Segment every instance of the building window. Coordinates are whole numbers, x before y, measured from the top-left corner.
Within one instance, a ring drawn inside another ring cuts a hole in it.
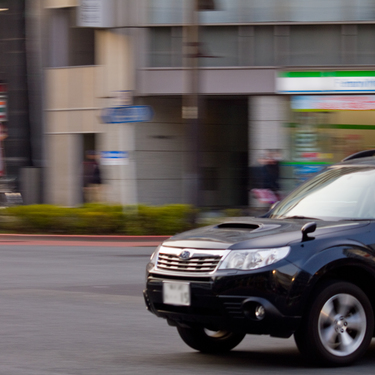
[[[183,16],[184,6],[184,0],[147,0],[148,22],[152,24],[182,24],[184,15]]]
[[[373,65],[375,62],[375,40],[374,36],[375,30],[375,25],[358,25],[357,28],[358,31],[357,36],[357,60],[358,64]]]
[[[95,65],[95,29],[89,28],[70,28],[70,65],[74,66],[89,65]]]
[[[272,66],[275,64],[274,49],[274,26],[258,26],[254,28],[255,34],[254,42],[255,40],[254,51],[254,55],[253,57],[254,65],[259,66]]]
[[[335,66],[356,64],[361,65],[373,65],[375,61],[375,40],[373,36],[375,32],[375,25],[371,24],[347,25],[320,25],[304,25],[282,26],[284,29],[280,31],[281,26],[264,25],[238,26],[201,26],[200,31],[200,55],[199,62],[201,67],[210,67],[263,66],[272,67],[280,65],[285,66]],[[183,27],[171,27],[164,26],[149,28],[149,67],[182,67],[184,63],[183,58]]]
[[[202,29],[200,38],[201,42],[201,52],[202,57],[200,61],[201,66],[207,67],[208,66],[214,67],[223,66],[239,66],[239,54],[238,43],[239,45],[238,27],[231,27],[206,27]]]
[[[157,27],[149,29],[149,63],[151,67],[180,67],[183,65],[182,46],[182,27]]]
[[[49,44],[48,67],[54,67],[77,66],[84,65],[95,65],[95,30],[90,28],[80,28],[76,27],[75,16],[75,9],[71,8],[64,8],[60,9],[53,9],[49,10]]]
[[[215,0],[216,8],[214,11],[204,11],[200,12],[200,24],[233,23],[282,22],[338,22],[373,21],[375,17],[375,5],[373,0],[313,0],[315,1],[299,0]],[[151,24],[182,24],[186,18],[187,1],[184,7],[184,0],[147,0],[148,22]]]
[[[200,66],[209,66],[213,67],[220,66],[238,66],[239,57],[238,44],[238,27],[208,27],[201,29],[200,36],[201,46],[199,51],[201,55],[200,62]],[[156,27],[149,29],[149,48],[150,54],[149,63],[151,67],[183,67],[183,32],[182,27]]]
[[[154,28],[150,29],[150,65],[153,67],[172,67],[172,28],[168,27],[161,27],[159,28]]]
[[[341,29],[339,25],[313,25],[309,26],[295,26],[290,28],[290,65],[299,66],[328,65],[337,65],[341,64]]]

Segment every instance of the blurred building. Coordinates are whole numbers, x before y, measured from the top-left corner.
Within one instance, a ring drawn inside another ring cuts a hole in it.
[[[44,122],[47,166],[45,184],[46,202],[75,206],[82,201],[82,164],[86,149],[101,152],[103,177],[105,182],[104,199],[109,202],[160,204],[190,202],[188,179],[198,178],[199,205],[214,207],[248,206],[250,198],[248,172],[268,150],[276,150],[282,160],[280,188],[287,190],[326,164],[336,161],[353,151],[375,146],[375,118],[373,109],[375,84],[375,3],[370,0],[339,0],[306,2],[297,0],[215,0],[213,9],[199,11],[199,43],[193,43],[187,37],[186,26],[195,21],[191,11],[193,0],[45,0],[39,14],[44,30],[42,34],[44,66]],[[149,105],[153,108],[154,116],[150,122],[118,124],[105,124],[101,117],[102,109],[117,105],[119,100],[123,104]],[[186,110],[185,102],[194,74],[198,74],[199,116]],[[199,69],[186,68],[186,47],[195,47]],[[188,161],[192,156],[195,161],[192,170]],[[127,94],[126,99],[120,99],[124,90]],[[197,127],[193,135],[190,126]],[[107,155],[118,155],[113,160]]]
[[[27,25],[25,14],[25,0],[0,0],[0,7],[0,144],[0,193],[10,190],[18,191],[28,182],[33,182],[33,187],[28,189],[33,194],[36,200],[40,200],[41,185],[40,170],[42,163],[42,145],[43,133],[40,118],[36,118],[41,114],[41,108],[33,96],[34,83],[32,77],[32,64],[28,64],[28,54]]]

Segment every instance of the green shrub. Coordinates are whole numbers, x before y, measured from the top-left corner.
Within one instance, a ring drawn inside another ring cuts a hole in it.
[[[234,209],[229,208],[224,210],[224,215],[227,217],[239,217],[244,216],[243,210],[234,208]]]
[[[160,206],[150,206],[142,205],[121,207],[121,205],[89,204],[74,208],[69,208],[51,205],[35,205],[10,207],[0,211],[0,227],[3,232],[24,233],[67,234],[96,234],[159,235],[171,235],[194,227],[194,217],[196,212],[191,206],[179,204]]]
[[[118,205],[91,204],[87,204],[75,209],[75,224],[73,230],[75,234],[124,234],[124,216],[122,210],[122,206]]]
[[[28,206],[18,206],[7,208],[1,212],[3,216],[15,218],[11,220],[6,221],[5,229],[8,229],[15,232],[23,232],[27,233],[32,232],[44,233],[59,232],[64,232],[69,231],[71,223],[69,219],[69,209],[50,205],[32,205]]]
[[[140,205],[126,208],[124,212],[125,214],[125,229],[127,234],[138,235],[170,235],[190,229],[194,226],[192,218],[195,213],[194,209],[189,205],[175,204],[174,205],[156,206],[150,206]]]

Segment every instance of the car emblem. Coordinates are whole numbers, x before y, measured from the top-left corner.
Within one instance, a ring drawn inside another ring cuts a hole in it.
[[[189,259],[191,255],[191,253],[190,252],[185,250],[186,251],[182,251],[179,255],[179,258],[185,260]]]

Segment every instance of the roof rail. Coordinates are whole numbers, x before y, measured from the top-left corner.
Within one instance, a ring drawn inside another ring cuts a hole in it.
[[[347,157],[342,160],[343,162],[346,161],[361,158],[375,156],[375,149],[370,149],[372,150],[367,150],[358,152]]]

